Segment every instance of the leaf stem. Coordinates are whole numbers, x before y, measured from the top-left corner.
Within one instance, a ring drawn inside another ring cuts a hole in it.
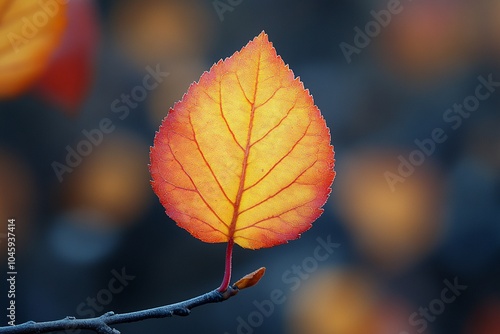
[[[227,290],[229,286],[231,278],[232,264],[232,254],[233,250],[234,242],[233,238],[230,238],[227,245],[225,261],[225,270],[223,279],[221,284],[219,288],[217,289],[219,292],[223,292]]]

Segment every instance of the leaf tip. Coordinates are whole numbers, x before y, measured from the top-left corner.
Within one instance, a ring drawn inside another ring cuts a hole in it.
[[[268,34],[264,31],[266,30],[262,30],[260,34],[258,36],[259,38],[263,38],[268,39]]]

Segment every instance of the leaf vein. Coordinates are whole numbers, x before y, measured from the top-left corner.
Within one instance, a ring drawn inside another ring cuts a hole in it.
[[[219,81],[219,107],[221,116],[223,119],[228,130],[232,137],[234,141],[237,145],[242,151],[245,151],[241,144],[238,141],[235,134],[232,130],[224,114],[222,102],[222,86],[221,88],[222,83],[223,82]]]
[[[280,120],[276,125],[269,130],[260,138],[251,144],[252,147],[256,144],[263,140],[266,137],[273,131],[279,127],[290,114],[293,109],[295,108],[296,104],[296,102],[295,101],[291,108],[288,109],[286,113]]]
[[[184,212],[182,212],[176,209],[172,208],[172,211],[179,213],[193,219],[197,219],[196,220],[201,222],[211,228],[213,231],[218,232],[227,237],[227,234],[211,225],[211,224],[202,220],[201,219],[191,215]]]
[[[178,163],[180,167],[184,174],[188,177],[194,188],[198,190],[197,192],[201,199],[207,207],[217,218],[222,223],[227,226],[227,225],[220,217],[215,211],[210,204],[209,204],[201,193],[196,186],[193,179],[185,169],[181,162],[178,159],[172,149],[170,141],[170,138],[168,138],[167,144],[174,160]],[[167,135],[168,137],[168,132]]]
[[[191,117],[191,115],[189,112],[188,117],[190,126],[193,133],[194,141],[199,152],[205,164],[208,168],[212,176],[220,189],[224,196],[229,202],[229,203],[234,204],[229,198],[227,194],[221,184],[211,166],[207,160],[200,146],[196,136],[196,132],[193,125]]]
[[[261,107],[268,103],[270,101],[276,96],[277,92],[284,88],[285,87],[279,87],[279,88],[275,90],[267,100],[263,102],[259,105],[255,107],[255,111],[256,110]]]
[[[308,126],[307,126],[305,131],[297,141],[292,146],[287,153],[276,162],[262,177],[253,184],[245,189],[245,190],[249,190],[250,189],[258,184],[267,177],[284,159],[290,155],[290,154],[306,136],[311,122],[309,122]]]
[[[253,102],[251,105],[250,118],[248,128],[245,151],[242,163],[242,167],[238,189],[238,190],[234,206],[233,216],[231,222],[229,233],[230,237],[233,237],[235,232],[236,228],[237,221],[240,214],[239,209],[241,202],[242,196],[245,190],[244,187],[246,173],[248,166],[248,161],[249,153],[251,148],[250,143],[254,120],[255,112],[254,104],[256,99],[259,80],[261,53],[259,52],[257,64],[256,76],[255,80]]]
[[[296,183],[299,178],[315,165],[318,160],[317,158],[312,164],[305,169],[293,180],[288,184],[282,188],[280,189],[272,195],[257,203],[241,211],[240,214],[241,214],[254,208],[264,203],[270,199],[273,198],[285,190],[289,188],[294,184]]]
[[[237,71],[236,70],[235,74],[238,84],[246,100],[249,104],[250,105],[252,105],[253,104],[247,96],[245,91],[242,85]]]
[[[288,209],[284,211],[279,214],[270,216],[262,219],[244,227],[237,229],[237,231],[241,231],[245,230],[249,228],[256,227],[257,225],[274,218],[280,218],[282,215],[294,210],[295,210],[300,207],[307,205],[307,204],[312,202],[316,199],[312,199],[300,205],[298,205],[292,208]]]

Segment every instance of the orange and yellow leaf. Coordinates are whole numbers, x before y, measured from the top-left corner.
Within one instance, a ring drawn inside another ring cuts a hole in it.
[[[232,239],[242,247],[254,249],[274,246],[299,237],[321,214],[334,178],[334,155],[328,128],[312,97],[300,81],[277,54],[266,34],[263,32],[239,52],[215,65],[201,76],[199,82],[193,83],[181,101],[172,108],[157,133],[150,153],[152,185],[167,213],[178,225],[205,242],[226,242]]]

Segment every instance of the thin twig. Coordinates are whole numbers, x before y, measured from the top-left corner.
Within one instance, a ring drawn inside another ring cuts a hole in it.
[[[99,334],[120,334],[120,332],[109,325],[142,321],[148,319],[170,317],[175,315],[182,316],[186,316],[190,314],[191,309],[205,304],[221,302],[226,300],[235,295],[239,292],[239,288],[235,286],[230,286],[226,291],[221,292],[217,289],[188,300],[169,305],[127,313],[119,314],[112,312],[108,312],[98,317],[87,319],[77,319],[74,317],[69,317],[59,320],[43,322],[38,322],[31,321],[14,326],[0,327],[0,333],[11,334],[44,333],[72,329],[83,329],[92,330]]]

